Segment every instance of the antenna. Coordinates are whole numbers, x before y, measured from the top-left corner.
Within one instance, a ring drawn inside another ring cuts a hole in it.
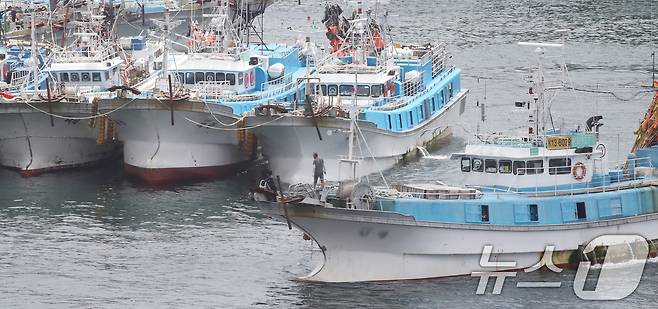
[[[543,121],[546,113],[545,108],[545,86],[543,62],[545,48],[551,48],[555,47],[559,48],[563,48],[565,44],[559,43],[522,42],[518,42],[518,46],[523,46],[536,47],[535,52],[538,58],[537,76],[533,76],[534,80],[532,81],[533,85],[529,92],[533,97],[535,108],[534,122],[535,126],[534,135],[539,136],[544,130],[543,125],[540,125],[540,121]],[[566,30],[559,30],[559,32],[566,32]],[[552,118],[549,111],[549,116]],[[531,126],[529,131],[532,131]]]

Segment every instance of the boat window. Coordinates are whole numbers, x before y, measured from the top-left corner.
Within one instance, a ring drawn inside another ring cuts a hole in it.
[[[461,160],[461,171],[464,172],[470,172],[471,170],[471,161],[469,157],[462,157]]]
[[[472,171],[477,172],[483,172],[484,170],[484,164],[483,159],[477,158],[473,158],[472,161]]]
[[[500,160],[498,163],[498,171],[499,173],[508,174],[512,173],[512,161],[508,160]]]
[[[215,81],[224,81],[226,80],[225,73],[217,72],[219,73],[215,73]]]
[[[341,96],[348,96],[353,95],[353,86],[351,85],[340,85],[339,88],[339,92]]]
[[[90,81],[90,74],[87,72],[83,72],[85,73],[81,73],[81,80],[86,82],[89,81]]]
[[[576,205],[577,219],[586,219],[586,212],[585,203],[583,202],[577,202]]]
[[[329,96],[337,96],[338,94],[338,86],[336,85],[328,85],[328,87],[327,92]]]
[[[413,112],[411,111],[409,111],[409,117],[410,125],[413,125],[414,124],[413,117]]]
[[[550,159],[549,162],[549,174],[552,175],[570,174],[571,172],[571,159],[569,158],[559,158],[557,159]]]
[[[187,74],[186,72],[186,76],[185,83],[188,84],[194,84],[194,74],[190,72],[188,72]]]
[[[498,168],[497,165],[497,160],[493,159],[486,159],[485,162],[485,171],[488,173],[496,173]]]
[[[453,96],[453,91],[452,82],[448,84],[449,99],[450,98],[454,97]]]
[[[533,160],[527,162],[527,173],[528,175],[537,174],[543,174],[544,171],[543,166],[543,160]]]
[[[236,74],[230,73],[226,73],[226,81],[228,81],[229,85],[234,85],[236,84],[235,75]]]
[[[534,204],[530,204],[529,206],[528,204],[529,210],[529,218],[531,222],[537,222],[538,220],[538,205]]]
[[[404,128],[403,127],[402,120],[402,115],[400,114],[398,114],[398,117],[400,129]]]
[[[180,83],[184,83],[185,79],[185,74],[181,72],[177,72],[176,75],[176,81]]]
[[[480,205],[481,209],[481,218],[482,222],[488,222],[490,221],[489,214],[489,206],[487,205]]]
[[[424,114],[422,106],[420,108],[419,106],[420,119],[419,119],[421,122],[424,118]],[[425,106],[426,106],[428,101],[427,98],[424,102]]]
[[[392,128],[392,121],[391,116],[392,115],[388,114],[388,129],[391,130]]]
[[[379,97],[382,95],[382,91],[383,87],[382,85],[374,85],[370,86],[370,88],[372,97]]]
[[[526,168],[525,161],[514,161],[513,164],[513,173],[516,175],[524,175],[526,170],[524,169]]]
[[[109,80],[110,78],[110,76],[109,71],[105,71],[104,73],[105,77],[105,80]]]
[[[205,79],[207,81],[214,81],[215,79],[215,74],[212,72],[206,72],[205,75],[206,76]]]
[[[242,73],[238,73],[238,85],[242,85],[244,81],[244,74]]]
[[[357,96],[366,96],[364,97],[370,96],[370,86],[368,85],[358,85],[357,88]]]
[[[60,73],[60,80],[63,82],[67,82],[69,81],[69,77],[68,73]]]
[[[74,82],[76,82],[80,81],[79,74],[80,73],[71,73],[70,76],[70,80]]]
[[[435,97],[432,97],[431,100],[431,110],[433,113],[436,109],[435,104]]]
[[[320,85],[320,86],[321,95],[325,95],[329,94],[327,92],[327,85]]]
[[[92,80],[96,82],[99,81],[101,81],[101,76],[100,72],[93,72],[92,75]]]
[[[194,73],[195,77],[195,82],[197,83],[201,82],[205,80],[205,74],[202,72],[196,72]]]

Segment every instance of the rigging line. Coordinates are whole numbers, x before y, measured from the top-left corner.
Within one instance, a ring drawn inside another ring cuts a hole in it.
[[[651,92],[654,90],[641,90],[634,93],[628,98],[624,98],[616,94],[615,92],[607,90],[594,90],[581,88],[571,87],[567,86],[566,88],[571,90],[576,91],[591,93],[609,94],[610,95],[621,101],[630,101],[639,95],[643,93]]]
[[[218,122],[224,126],[232,126],[236,125],[243,120],[246,116],[244,115],[232,124],[225,124],[217,118],[213,112],[208,104],[207,100],[202,100],[207,109],[209,114]]]
[[[64,116],[48,112],[40,109],[34,106],[27,101],[17,102],[18,103],[24,103],[36,110],[46,115],[61,119],[70,120],[86,120],[93,119],[106,116],[119,110],[123,108],[134,101],[135,99],[134,97],[132,100],[128,101],[115,109],[105,113],[98,114],[94,116],[78,117],[72,117]],[[70,104],[74,102],[64,102],[62,103]],[[83,103],[75,102],[81,104],[90,104],[88,103]]]
[[[207,114],[208,112],[212,117],[223,126],[231,126],[235,125],[239,122],[244,118],[244,116],[240,118],[235,122],[231,124],[226,124],[221,121],[215,117],[213,112],[210,109],[205,100],[201,100],[205,105],[208,110]],[[159,97],[154,95],[155,96],[151,96],[162,106],[165,107],[169,107],[169,103],[164,103]],[[185,119],[192,121],[190,120],[185,117]]]
[[[377,161],[368,144],[366,139],[361,130],[360,127],[356,121],[354,123],[363,141],[365,146],[373,160],[384,183],[388,190],[390,188],[382,172],[377,163]]]
[[[227,131],[232,131],[247,130],[263,126],[272,123],[281,119],[287,116],[288,115],[281,115],[281,116],[269,121],[250,127],[238,128],[223,128],[206,125],[195,121],[188,118],[189,117],[184,117],[184,119],[192,123],[205,128],[214,130]],[[243,116],[241,119],[244,118]]]

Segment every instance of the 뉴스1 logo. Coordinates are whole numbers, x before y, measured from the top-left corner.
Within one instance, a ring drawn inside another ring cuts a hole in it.
[[[585,290],[585,284],[591,265],[591,261],[584,261],[579,263],[573,286],[574,293],[580,298],[586,300],[617,300],[625,298],[635,291],[640,282],[649,251],[647,240],[643,237],[638,235],[602,235],[589,242],[583,250],[583,254],[592,253],[598,247],[607,247],[603,263],[594,290]],[[476,292],[479,296],[484,294],[490,278],[494,276],[495,280],[492,294],[496,295],[501,294],[506,277],[516,277],[516,271],[492,271],[490,272],[472,272],[471,276],[480,278]],[[517,266],[515,261],[502,261],[491,262],[490,258],[493,251],[493,246],[487,244],[483,249],[480,261],[481,268],[504,269],[513,269]],[[552,258],[555,247],[549,244],[545,249],[541,261],[523,271],[527,273],[535,271],[545,266],[552,271],[558,273],[563,270],[554,264]],[[517,282],[516,288],[561,288],[561,282]],[[621,265],[612,262],[615,257],[626,257],[622,262],[628,262]]]

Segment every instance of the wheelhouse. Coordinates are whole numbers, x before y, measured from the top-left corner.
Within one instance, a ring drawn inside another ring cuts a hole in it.
[[[602,159],[605,154],[600,148],[594,149],[593,144],[582,148],[572,144],[567,144],[556,149],[555,145],[549,145],[538,147],[528,144],[514,144],[499,139],[498,143],[491,144],[467,145],[465,152],[453,154],[451,158],[459,160],[460,171],[465,178],[465,183],[469,185],[484,186],[494,183],[501,187],[516,188],[535,188],[569,186],[587,183],[591,181],[595,170],[603,167],[604,163]],[[553,139],[546,137],[549,142]]]

